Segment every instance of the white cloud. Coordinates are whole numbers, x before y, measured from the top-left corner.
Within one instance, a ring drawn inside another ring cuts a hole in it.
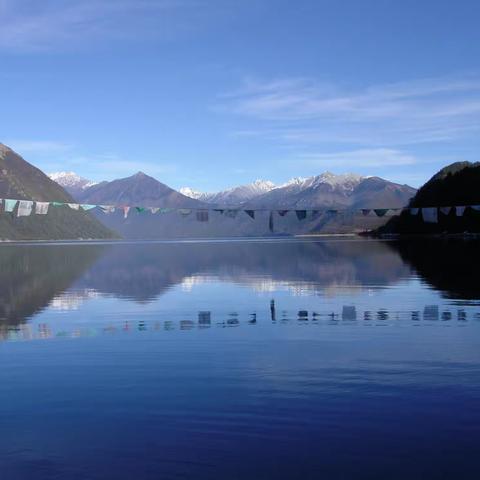
[[[98,40],[126,38],[134,39],[141,35],[169,36],[174,29],[181,27],[183,21],[176,16],[177,12],[190,8],[198,9],[198,1],[186,0],[54,0],[47,1],[27,0],[0,0],[0,49],[15,52],[31,52],[62,51],[87,44],[98,44]]]
[[[330,153],[309,153],[299,155],[300,161],[306,164],[320,168],[333,167],[382,167],[411,165],[417,162],[414,156],[394,149],[379,148],[377,149],[363,149]]]
[[[443,141],[477,135],[480,129],[480,77],[475,75],[470,76],[429,79],[383,85],[376,85],[362,89],[349,90],[304,79],[283,79],[264,82],[246,81],[244,87],[230,94],[220,96],[217,110],[250,119],[248,129],[237,131],[237,135],[254,135],[296,144],[315,143],[329,143],[354,144],[379,147]]]

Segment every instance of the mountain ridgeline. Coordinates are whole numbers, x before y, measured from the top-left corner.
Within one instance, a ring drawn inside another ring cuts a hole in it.
[[[97,211],[97,218],[124,238],[139,239],[202,237],[263,236],[320,233],[349,233],[371,229],[385,223],[386,219],[373,215],[368,217],[350,212],[343,212],[334,216],[317,213],[299,221],[293,209],[348,209],[371,208],[381,206],[395,208],[405,206],[416,191],[411,187],[390,182],[377,177],[364,177],[356,175],[336,175],[328,173],[304,179],[296,179],[277,187],[272,182],[260,181],[212,194],[202,194],[189,189],[181,189],[195,198],[180,193],[146,174],[139,172],[133,176],[108,182],[104,182],[79,190],[76,199],[82,203],[111,205],[194,209],[189,215],[181,215],[177,212],[151,214],[147,211],[140,214],[132,210],[125,219],[122,210],[107,214]],[[232,216],[224,216],[224,208],[236,208],[243,209],[259,209],[253,219],[242,211]],[[207,222],[198,221],[195,209],[209,209]],[[284,215],[278,214],[277,209],[292,210]]]
[[[418,191],[409,204],[413,208],[446,207],[480,205],[480,162],[475,163],[465,162],[456,162],[442,169],[437,173],[424,185]],[[480,212],[471,208],[466,208],[462,215],[457,215],[456,208],[451,208],[448,213],[438,212],[438,223],[424,223],[421,213],[414,215],[405,210],[400,216],[393,218],[386,224],[378,229],[375,233],[382,234],[416,234],[480,232]]]
[[[72,210],[68,207],[51,207],[47,215],[33,215],[18,218],[14,213],[0,212],[0,239],[18,240],[94,239],[114,238],[118,236],[92,216],[85,212]],[[50,179],[41,171],[27,162],[12,150],[0,143],[0,198],[8,198],[22,200],[52,201],[69,203],[74,202],[73,198],[59,185]]]

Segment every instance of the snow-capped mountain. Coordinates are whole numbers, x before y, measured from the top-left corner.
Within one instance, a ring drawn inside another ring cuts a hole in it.
[[[376,208],[380,205],[392,208],[404,206],[415,193],[415,189],[405,185],[396,184],[378,177],[370,177],[353,174],[342,174],[338,175],[328,172],[319,175],[306,178],[295,178],[282,185],[275,188],[264,194],[257,197],[248,204],[253,207],[276,208],[342,207]]]
[[[319,175],[310,177],[297,177],[293,178],[284,184],[279,186],[278,188],[286,188],[293,192],[294,191],[300,191],[309,188],[317,188],[322,185],[328,185],[333,188],[347,191],[351,191],[363,180],[368,177],[363,176],[351,173],[341,174],[334,174],[330,172],[325,172]]]
[[[233,188],[215,193],[210,193],[200,192],[188,187],[180,188],[181,193],[189,197],[204,201],[208,203],[227,206],[232,205],[242,205],[248,203],[253,204],[265,196],[274,198],[276,202],[310,189],[316,190],[321,189],[327,189],[333,191],[338,195],[347,196],[364,180],[368,177],[350,173],[337,175],[329,172],[326,172],[319,175],[310,177],[295,177],[283,184],[277,185],[270,181],[262,180],[257,180],[250,184],[238,186]]]
[[[235,187],[222,191],[214,193],[207,193],[195,191],[189,187],[184,187],[180,189],[180,192],[185,195],[208,203],[227,206],[240,205],[268,192],[277,187],[269,180],[257,180],[252,183]]]
[[[96,185],[97,183],[84,178],[73,172],[61,171],[63,172],[56,172],[48,174],[49,178],[54,181],[65,189],[69,193],[75,198],[77,197],[79,193],[84,191],[90,187]]]
[[[183,187],[179,189],[180,193],[188,197],[195,199],[202,199],[207,196],[207,198],[210,194],[197,191],[189,187]]]

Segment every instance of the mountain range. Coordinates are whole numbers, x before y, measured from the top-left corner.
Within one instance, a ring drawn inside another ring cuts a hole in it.
[[[221,207],[282,208],[378,208],[385,207],[396,208],[404,206],[415,193],[415,189],[407,185],[401,185],[377,177],[348,174],[335,175],[329,172],[306,178],[295,178],[281,185],[277,185],[267,180],[257,180],[252,183],[213,193],[200,192],[188,187],[184,187],[177,191],[141,172],[127,178],[96,184],[81,177],[72,172],[66,173],[51,173],[49,177],[56,181],[80,201],[86,203],[105,203],[169,207],[199,207],[207,205]]]
[[[102,223],[125,238],[142,239],[185,237],[214,237],[284,235],[315,233],[349,233],[367,230],[381,226],[387,219],[373,215],[367,217],[349,212],[335,216],[319,215],[310,216],[300,222],[293,211],[289,215],[270,214],[270,210],[282,209],[361,208],[396,208],[404,206],[415,193],[415,189],[406,185],[401,185],[376,177],[368,177],[351,174],[337,175],[328,172],[310,178],[297,178],[278,186],[269,181],[260,180],[216,193],[199,193],[188,187],[177,191],[141,172],[129,177],[100,183],[85,187],[85,180],[73,174],[66,175],[50,174],[72,192],[76,192],[76,200],[81,203],[173,208],[209,209],[209,222],[198,222],[195,213],[181,217],[177,212],[153,215],[148,212],[138,215],[131,214],[125,219],[122,210],[109,215],[99,211],[95,213]],[[260,209],[253,220],[242,211],[234,218],[223,215],[223,208]]]

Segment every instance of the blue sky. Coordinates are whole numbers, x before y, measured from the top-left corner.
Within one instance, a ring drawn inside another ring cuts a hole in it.
[[[480,1],[418,0],[137,0],[0,0],[0,78],[1,106],[0,141],[12,147],[44,171],[71,170],[94,180],[121,178],[141,170],[174,187],[186,186],[211,191],[262,178],[281,183],[292,177],[314,175],[327,170],[337,173],[351,172],[379,176],[418,187],[444,164],[459,160],[479,161],[480,141]]]

